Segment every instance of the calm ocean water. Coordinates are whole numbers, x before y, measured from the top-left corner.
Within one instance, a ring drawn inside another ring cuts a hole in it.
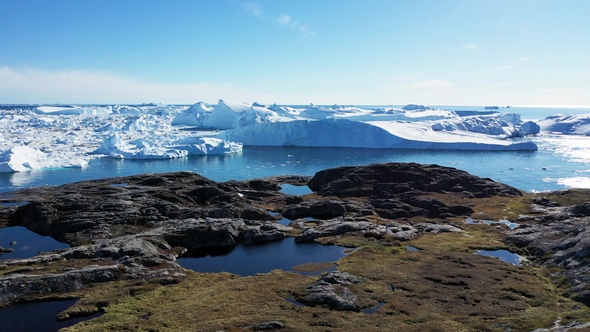
[[[239,180],[287,174],[312,175],[317,171],[328,168],[347,165],[362,165],[384,162],[412,162],[443,165],[462,169],[473,174],[509,184],[525,191],[542,191],[578,187],[590,188],[590,137],[545,135],[531,138],[540,147],[538,152],[488,152],[440,151],[436,150],[418,151],[371,149],[276,147],[245,147],[242,153],[231,155],[192,157],[180,159],[143,161],[139,160],[116,160],[108,158],[93,159],[86,168],[51,169],[14,173],[0,173],[0,193],[21,188],[48,185],[55,185],[92,179],[148,173],[155,173],[175,171],[192,171],[216,181]],[[581,114],[590,113],[590,109],[513,107],[499,111],[520,113],[523,119],[540,119],[553,114]],[[446,106],[446,109],[484,110],[482,107],[458,107]]]

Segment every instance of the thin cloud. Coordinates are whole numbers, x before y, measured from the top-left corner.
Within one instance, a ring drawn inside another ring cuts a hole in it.
[[[476,49],[477,47],[478,46],[474,43],[469,43],[471,44],[467,44],[462,47],[465,49]]]
[[[291,18],[289,15],[285,14],[281,14],[276,20],[279,25],[284,26],[290,23],[291,22]]]
[[[510,70],[514,68],[518,65],[529,60],[525,57],[520,57],[520,58],[513,59],[511,63],[507,64],[501,65],[494,67],[494,70],[499,71],[505,71]]]
[[[251,13],[253,15],[259,18],[264,18],[264,14],[262,5],[254,3],[246,3],[244,5],[247,11]]]
[[[507,65],[503,65],[497,66],[494,68],[496,71],[506,71],[511,69],[515,66],[508,64]]]
[[[450,88],[454,85],[450,82],[445,80],[439,79],[432,79],[428,80],[416,81],[409,86],[413,88],[424,89],[445,89]]]
[[[140,103],[148,102],[169,103],[193,103],[200,100],[214,102],[222,97],[237,100],[247,100],[261,94],[249,89],[244,89],[228,84],[214,84],[206,82],[197,82],[185,84],[166,84],[145,81],[119,76],[111,73],[86,70],[73,70],[51,71],[35,69],[13,69],[9,67],[0,67],[0,100],[4,103]]]
[[[262,20],[266,20],[271,21],[275,23],[280,26],[289,27],[303,34],[304,35],[309,36],[317,34],[317,31],[313,30],[306,25],[294,20],[290,15],[283,13],[276,15],[269,15],[265,14],[264,9],[262,5],[257,3],[245,3],[244,6],[246,10],[254,16]]]
[[[499,88],[513,86],[516,84],[512,82],[506,82],[504,83],[497,83],[491,84],[486,87],[490,88]]]

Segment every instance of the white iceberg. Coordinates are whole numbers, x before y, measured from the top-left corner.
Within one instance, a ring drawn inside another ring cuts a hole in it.
[[[476,133],[499,136],[503,138],[522,137],[539,133],[539,126],[530,121],[523,123],[519,115],[514,113],[502,113],[500,114],[486,115],[462,117],[449,120],[439,121],[432,124],[431,128],[436,131],[466,131]]]
[[[391,121],[358,122],[345,119],[327,119],[325,120],[304,120],[270,123],[248,126],[227,130],[216,136],[229,141],[241,142],[245,145],[274,146],[336,147],[373,148],[424,149],[476,150],[537,150],[537,146],[531,142],[523,142],[497,139],[488,135],[463,131],[434,131],[431,125],[422,123]]]
[[[537,122],[540,127],[544,131],[553,133],[566,134],[570,134],[590,136],[590,114],[584,114],[580,115],[575,115],[571,116],[567,115],[554,115],[546,118]]]
[[[111,106],[85,106],[69,105],[67,106],[39,106],[34,109],[35,112],[41,114],[64,115],[90,115],[111,114],[113,111]]]
[[[201,128],[209,128],[222,130],[263,123],[290,121],[296,117],[287,110],[275,105],[269,107],[256,103],[251,105],[243,103],[238,103],[219,100],[218,104],[211,108],[203,103],[197,103],[175,117],[172,122],[172,125],[179,126],[193,126]]]
[[[212,112],[213,108],[202,102],[198,102],[190,107],[186,110],[176,115],[171,124],[174,126],[182,126],[180,125],[188,126],[203,127],[203,122],[208,116]]]
[[[159,145],[157,141],[141,138],[130,141],[126,141],[117,133],[106,138],[98,148],[90,153],[97,154],[103,154],[116,159],[167,159],[180,158],[188,156],[216,154],[228,154],[242,151],[242,145],[238,143],[228,142],[217,138],[209,137],[189,137],[179,140],[168,146]]]
[[[178,158],[195,155],[238,153],[244,145],[376,148],[490,150],[536,150],[536,145],[519,138],[539,130],[533,122],[523,124],[518,114],[500,114],[460,117],[453,111],[417,106],[402,108],[378,108],[374,109],[340,105],[291,107],[287,106],[238,103],[220,100],[214,107],[202,102],[191,105],[97,105],[35,106],[11,109],[0,109],[0,136],[1,172],[10,172],[49,167],[83,167],[93,158],[108,156],[127,159],[151,159]],[[575,127],[575,132],[584,132],[584,120],[580,119],[567,130]]]
[[[45,155],[37,149],[31,148],[27,146],[16,146],[0,153],[0,172],[14,172],[25,171],[33,169],[40,168],[41,163],[45,160]]]

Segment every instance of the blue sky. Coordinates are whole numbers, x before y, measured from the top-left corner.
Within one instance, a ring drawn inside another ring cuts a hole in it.
[[[416,103],[431,105],[590,105],[590,0],[301,0],[293,1],[177,0],[173,1],[129,0],[0,0],[0,103],[132,103],[153,102],[190,104],[200,101],[214,103],[219,99],[247,102],[290,104],[368,104],[379,105]]]

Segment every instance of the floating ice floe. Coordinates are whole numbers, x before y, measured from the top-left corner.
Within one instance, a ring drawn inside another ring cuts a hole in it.
[[[243,146],[239,143],[229,142],[219,139],[211,137],[189,137],[178,140],[171,145],[167,146],[161,146],[152,140],[143,138],[130,141],[125,141],[117,133],[106,138],[98,148],[91,153],[96,154],[103,154],[116,159],[171,159],[197,155],[220,154],[224,154],[240,152]]]
[[[37,149],[26,146],[16,146],[0,153],[0,172],[17,172],[26,171],[43,168],[62,167],[83,167],[88,164],[89,158],[83,156],[73,155],[68,156],[63,154],[61,157],[53,158],[49,157],[47,154]]]

